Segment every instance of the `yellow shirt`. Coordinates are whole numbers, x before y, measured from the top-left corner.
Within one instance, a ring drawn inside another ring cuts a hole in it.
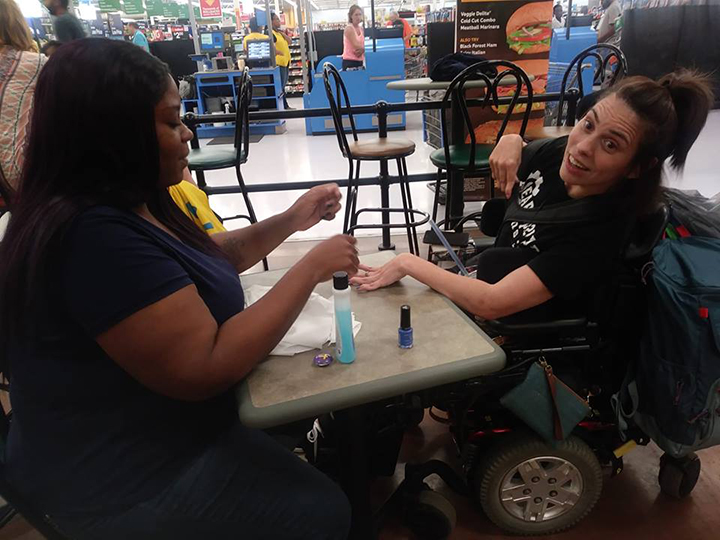
[[[276,63],[278,66],[285,67],[289,65],[290,61],[290,52],[289,45],[283,36],[279,32],[273,31],[275,41]],[[252,32],[243,38],[243,47],[247,53],[247,41],[252,40],[269,39],[268,35],[257,32]]]
[[[257,32],[252,32],[250,33],[244,37],[243,42],[243,47],[246,52],[247,52],[247,41],[252,40],[261,40],[265,39],[266,40],[270,38],[265,34]]]
[[[275,44],[276,54],[276,63],[278,66],[285,67],[289,65],[290,61],[290,50],[289,45],[284,36],[284,35],[279,32],[272,30],[276,40]]]
[[[174,201],[183,212],[190,217],[195,224],[210,235],[226,230],[218,218],[214,213],[210,207],[207,195],[200,189],[191,183],[184,180],[178,184],[168,187],[169,192]]]

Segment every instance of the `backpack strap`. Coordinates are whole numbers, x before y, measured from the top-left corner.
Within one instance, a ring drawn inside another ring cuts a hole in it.
[[[525,209],[520,206],[516,197],[512,200],[505,214],[504,222],[512,221],[542,224],[564,224],[585,223],[603,220],[611,214],[607,204],[592,197],[587,197],[546,206],[541,209]]]

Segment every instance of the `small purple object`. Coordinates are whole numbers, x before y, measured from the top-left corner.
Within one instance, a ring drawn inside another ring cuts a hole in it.
[[[333,361],[332,355],[325,353],[319,353],[314,358],[314,362],[315,366],[320,367],[326,367],[330,365]]]

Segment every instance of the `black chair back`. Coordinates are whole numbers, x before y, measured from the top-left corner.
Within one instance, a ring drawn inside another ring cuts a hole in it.
[[[252,99],[253,85],[247,66],[240,76],[236,91],[237,95],[236,108],[234,145],[237,150],[238,156],[238,164],[243,164],[247,161],[249,154],[250,137],[249,120],[249,110]]]
[[[450,84],[442,100],[441,119],[441,124],[446,164],[450,165],[450,141],[445,110],[450,107],[450,103],[454,99],[461,113],[465,128],[469,132],[470,142],[470,149],[467,170],[473,170],[475,166],[476,149],[477,141],[469,113],[466,97],[466,84],[470,81],[483,81],[485,85],[485,92],[480,104],[481,109],[491,105],[499,109],[498,87],[505,84],[509,79],[514,80],[514,90],[509,104],[496,138],[496,142],[502,137],[510,119],[516,108],[521,95],[526,95],[528,101],[522,116],[520,135],[524,137],[532,107],[533,89],[528,75],[516,64],[504,60],[481,61],[470,66],[457,75]],[[492,72],[492,68],[505,68],[494,77],[490,77],[487,73]]]
[[[6,412],[0,403],[0,494],[7,504],[11,505],[22,517],[48,540],[71,540],[59,531],[46,516],[34,508],[31,503],[18,493],[16,489],[7,481],[6,466],[4,455],[10,427],[11,417],[11,412]],[[9,391],[9,385],[4,382],[0,384],[0,390]]]
[[[323,65],[323,81],[330,108],[334,126],[339,145],[343,156],[347,157],[351,156],[349,145],[342,118],[344,114],[348,116],[352,135],[354,141],[358,141],[357,131],[352,112],[350,110],[351,105],[346,88],[339,72],[335,66],[328,62]],[[343,99],[344,101],[345,111],[343,111]]]
[[[612,58],[616,59],[618,65],[610,78],[608,86],[612,86],[616,81],[627,75],[628,70],[626,58],[618,47],[608,44],[596,44],[585,49],[575,56],[564,73],[560,90],[560,98],[558,106],[557,126],[562,126],[566,93],[575,87],[581,100],[586,94],[586,90],[592,93],[592,88],[585,90],[582,77],[583,63],[588,59],[594,59],[595,67],[593,78],[593,85],[605,83],[607,76],[607,68]],[[572,85],[572,88],[568,88],[568,82],[573,71],[576,71],[576,86]],[[574,125],[574,118],[567,118],[568,125]]]

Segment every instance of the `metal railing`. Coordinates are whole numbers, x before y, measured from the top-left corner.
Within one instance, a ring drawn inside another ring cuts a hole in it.
[[[352,114],[374,114],[378,118],[378,137],[385,138],[388,132],[387,119],[389,113],[449,109],[453,106],[451,102],[443,106],[443,101],[429,101],[402,103],[391,103],[380,101],[372,105],[356,105],[349,108]],[[335,183],[342,187],[348,187],[348,177],[332,179],[252,184],[246,184],[245,189],[249,193],[300,190],[305,190],[328,183]],[[268,120],[331,117],[331,108],[313,108],[314,109],[253,111],[249,113],[249,122]],[[204,123],[235,122],[235,114],[213,114],[199,115],[192,113],[186,113],[183,118],[184,123],[195,133],[190,146],[196,149],[200,147],[197,135],[197,126]],[[386,162],[381,162],[378,176],[361,178],[355,181],[361,186],[375,185],[380,187],[382,200],[389,200],[389,188],[391,184],[399,183],[399,177],[388,175]],[[210,195],[237,194],[241,192],[239,186],[207,186],[203,172],[196,171],[198,185]],[[570,123],[574,121],[578,98],[577,93],[569,92],[564,98],[567,105],[567,118]],[[437,180],[437,172],[408,174],[407,178],[409,182],[428,182]],[[551,102],[560,100],[561,93],[547,93],[533,96],[532,102]],[[389,228],[384,227],[382,245],[384,249],[391,249]],[[470,107],[483,105],[483,99],[469,99],[466,104]],[[511,104],[511,97],[497,99],[500,105]],[[527,97],[520,95],[516,104],[527,103]],[[389,225],[389,215],[385,212],[382,219],[385,225]],[[448,174],[442,173],[441,178],[446,179]],[[341,109],[341,113],[348,111],[346,107]]]
[[[358,105],[349,107],[352,114],[375,114],[378,118],[378,137],[387,137],[387,115],[393,113],[443,109],[441,101],[431,101],[400,103],[389,103],[382,101],[372,105]],[[284,119],[300,119],[332,116],[329,108],[314,108],[312,109],[255,111],[249,113],[250,122]],[[349,180],[345,178],[293,182],[250,184],[245,186],[249,193],[279,191],[306,190],[316,186],[333,182],[344,188]],[[210,114],[200,115],[193,113],[186,113],[183,118],[184,123],[194,132],[195,136],[191,142],[192,148],[199,148],[196,128],[200,123],[235,122],[235,114]],[[407,175],[410,182],[428,182],[436,179],[436,173],[416,173]],[[550,102],[559,101],[560,93],[548,93],[533,96],[533,102]],[[567,118],[574,119],[577,102],[577,96],[570,95],[565,97],[568,104]],[[212,187],[212,194],[228,194],[239,193],[237,186]],[[379,177],[364,177],[359,180],[361,186],[372,185],[380,185]],[[483,101],[479,99],[467,100],[468,106],[480,106]],[[202,174],[198,174],[199,187],[205,188],[206,184]],[[512,98],[499,98],[499,104],[509,104]],[[521,96],[517,103],[527,103],[527,98]],[[397,183],[398,179],[392,176],[389,183]],[[343,112],[348,110],[344,107]]]

